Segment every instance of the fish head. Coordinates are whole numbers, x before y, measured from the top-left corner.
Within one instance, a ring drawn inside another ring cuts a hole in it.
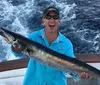
[[[9,32],[9,31],[3,28],[0,28],[0,34],[9,44],[14,43],[12,42],[16,40],[15,37],[12,36]]]

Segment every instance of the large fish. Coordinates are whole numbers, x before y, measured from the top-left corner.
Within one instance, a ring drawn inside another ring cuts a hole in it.
[[[26,46],[25,51],[24,49],[23,53],[28,55],[28,57],[30,57],[44,64],[55,68],[59,70],[61,70],[65,72],[69,72],[71,74],[69,75],[75,76],[79,75],[81,72],[85,72],[89,74],[92,78],[100,78],[100,70],[97,69],[89,65],[84,62],[81,61],[74,58],[72,58],[63,54],[59,53],[48,48],[40,44],[25,37],[17,33],[15,33],[3,28],[0,28],[0,35],[2,35],[2,36],[7,38],[10,44],[11,44],[15,41],[17,40],[22,43]]]

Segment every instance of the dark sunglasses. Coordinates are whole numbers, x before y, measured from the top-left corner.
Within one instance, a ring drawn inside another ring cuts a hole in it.
[[[57,15],[50,16],[52,15],[48,15],[43,18],[49,19],[48,20],[52,18],[55,19],[55,20],[61,18]]]

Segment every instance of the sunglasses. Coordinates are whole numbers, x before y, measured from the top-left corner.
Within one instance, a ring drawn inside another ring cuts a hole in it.
[[[43,18],[45,18],[49,20],[52,18],[55,20],[61,18],[57,15],[52,15],[54,16],[48,15]]]

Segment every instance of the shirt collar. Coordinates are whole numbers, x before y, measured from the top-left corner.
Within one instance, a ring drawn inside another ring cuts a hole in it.
[[[58,36],[55,40],[55,41],[53,42],[58,43],[63,41],[63,36],[62,38],[63,35],[59,32]],[[39,31],[39,36],[43,38],[44,40],[45,34],[44,29],[43,29]]]

